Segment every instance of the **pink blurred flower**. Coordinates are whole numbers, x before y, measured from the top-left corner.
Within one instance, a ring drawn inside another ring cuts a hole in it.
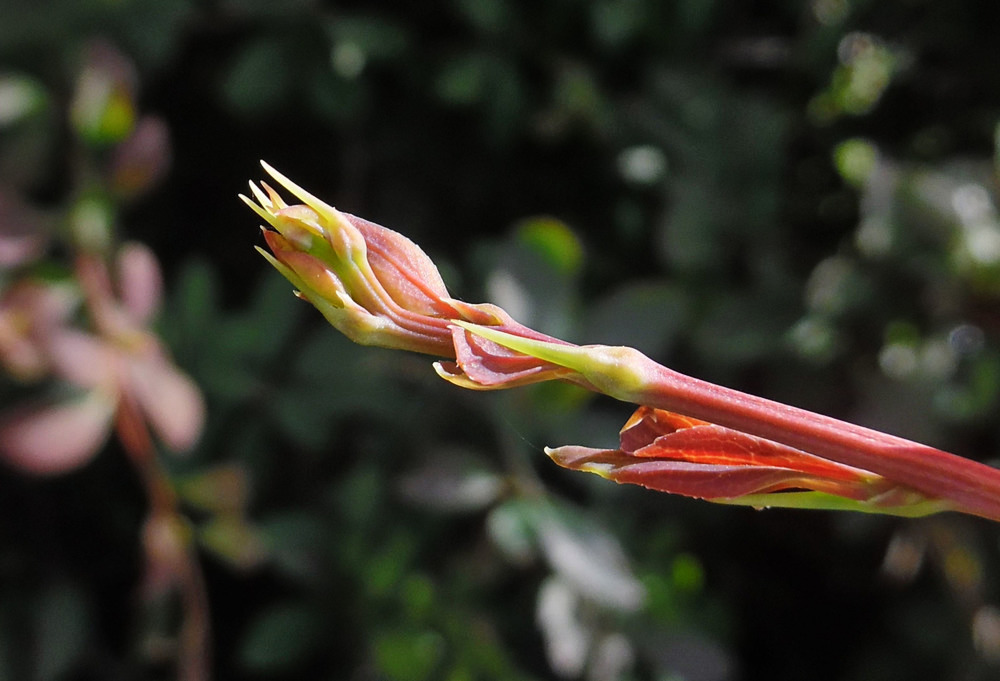
[[[7,288],[0,296],[0,365],[17,380],[27,382],[40,380],[51,372],[51,364],[45,348],[45,339],[67,320],[69,316],[79,303],[79,294],[70,285],[32,280],[22,280]]]
[[[24,343],[32,343],[37,365],[77,389],[72,397],[16,408],[0,416],[0,458],[25,471],[38,474],[53,474],[69,471],[90,461],[106,440],[114,424],[123,438],[143,436],[147,424],[170,450],[181,451],[191,448],[200,433],[204,418],[204,401],[195,383],[174,365],[156,335],[147,326],[159,303],[162,286],[157,260],[145,246],[127,243],[119,252],[116,261],[118,292],[117,298],[106,266],[95,256],[83,255],[77,260],[77,276],[93,322],[94,332],[83,331],[69,325],[66,318],[44,324],[37,322],[36,333]]]

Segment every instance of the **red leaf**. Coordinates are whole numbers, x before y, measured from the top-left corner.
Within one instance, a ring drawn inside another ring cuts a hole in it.
[[[788,490],[813,490],[859,500],[867,500],[893,487],[892,483],[872,473],[823,459],[782,444],[663,410],[643,406],[637,410],[622,429],[620,450],[602,450],[579,447],[564,447],[549,451],[550,456],[559,464],[565,467],[593,472],[620,483],[636,484],[661,491],[706,499],[729,499],[751,494],[762,494]]]

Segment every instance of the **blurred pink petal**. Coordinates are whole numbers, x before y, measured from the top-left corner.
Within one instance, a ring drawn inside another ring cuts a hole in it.
[[[49,367],[47,357],[35,339],[19,328],[15,321],[0,315],[0,365],[17,380],[30,381],[38,380],[44,377]]]
[[[118,365],[121,361],[112,347],[97,337],[74,329],[62,328],[50,335],[47,345],[51,360],[57,373],[66,380],[81,387],[92,388],[109,385],[117,380]]]
[[[12,305],[19,305],[30,312],[35,323],[45,328],[49,328],[66,320],[79,304],[80,298],[79,293],[74,284],[62,283],[43,283],[39,281],[26,280],[16,284],[8,291]]]
[[[96,454],[108,436],[110,421],[116,404],[105,395],[94,391],[79,399],[45,406],[17,409],[6,414],[0,420],[0,457],[9,464],[26,472],[38,475],[50,475],[68,472],[85,464]]]
[[[137,242],[129,242],[122,246],[117,256],[118,280],[118,287],[121,299],[126,309],[136,321],[146,322],[157,312],[162,295],[163,283],[159,264],[151,249]]]
[[[45,341],[53,328],[66,318],[77,302],[77,297],[70,287],[24,280],[16,283],[5,291],[0,299],[0,364],[15,377],[24,380],[35,380],[44,376],[50,367]]]
[[[12,267],[38,259],[44,251],[45,243],[45,238],[37,234],[22,234],[0,233],[0,267]]]
[[[131,135],[116,148],[111,165],[111,184],[114,191],[127,198],[133,198],[153,187],[165,174],[170,164],[170,152],[169,131],[163,120],[148,115],[140,120]]]
[[[156,355],[134,360],[129,365],[129,389],[140,405],[157,434],[169,448],[175,451],[185,451],[193,446],[200,434],[205,416],[205,405],[201,394],[195,383],[163,357]]]

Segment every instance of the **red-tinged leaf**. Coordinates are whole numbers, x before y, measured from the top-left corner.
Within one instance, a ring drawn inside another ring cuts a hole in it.
[[[866,480],[854,482],[831,480],[776,466],[748,466],[693,463],[686,461],[652,459],[635,457],[616,450],[603,450],[572,446],[546,450],[548,454],[557,464],[567,468],[594,473],[619,483],[635,484],[654,490],[703,499],[728,499],[753,494],[762,494],[794,489],[821,491],[854,499],[865,500],[878,493],[883,487]]]
[[[771,466],[838,480],[855,481],[877,477],[868,472],[821,458],[782,444],[663,410],[641,406],[633,415],[621,433],[622,451],[637,457],[676,460],[703,464],[745,466]]]
[[[811,490],[862,501],[872,499],[893,487],[892,483],[872,473],[823,459],[782,444],[667,411],[643,406],[637,410],[622,429],[620,450],[603,450],[580,447],[564,447],[547,451],[552,459],[564,467],[592,472],[620,483],[637,484],[651,489],[705,499],[727,499],[792,490]]]
[[[454,325],[451,329],[456,356],[456,363],[439,363],[439,367],[456,378],[461,377],[465,386],[481,389],[508,388],[562,377],[571,371],[548,362],[511,350],[491,341],[471,333]]]

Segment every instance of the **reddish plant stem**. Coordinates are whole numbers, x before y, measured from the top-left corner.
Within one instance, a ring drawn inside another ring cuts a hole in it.
[[[673,371],[651,361],[647,371],[651,379],[638,400],[643,404],[676,412],[781,443],[838,462],[876,473],[931,497],[943,499],[954,504],[954,509],[1000,522],[1000,470],[938,449],[801,409],[720,386]]]
[[[177,681],[206,681],[210,680],[211,638],[207,592],[198,558],[189,541],[184,537],[183,546],[171,568],[180,600],[183,617],[178,637],[177,660]],[[115,416],[115,428],[118,438],[142,482],[150,507],[147,522],[157,519],[177,520],[167,524],[180,528],[187,524],[180,511],[176,494],[167,474],[157,457],[156,447],[139,405],[131,394],[123,377],[119,377],[119,402]],[[112,284],[104,263],[94,255],[80,254],[76,260],[76,271],[90,315],[99,333],[112,339],[119,330],[110,302],[113,298]],[[148,554],[148,564],[153,567],[157,560],[156,556]],[[124,373],[128,369],[117,364],[111,370]]]
[[[177,664],[177,681],[209,681],[210,675],[211,648],[207,593],[198,559],[188,540],[183,537],[179,553],[170,562],[183,614],[182,622],[178,633]],[[149,519],[171,519],[167,526],[180,527],[187,525],[178,508],[177,497],[166,473],[155,455],[155,447],[138,405],[126,392],[120,403],[115,423],[119,439],[143,482],[150,504]],[[150,566],[157,561],[157,556],[149,556]]]

